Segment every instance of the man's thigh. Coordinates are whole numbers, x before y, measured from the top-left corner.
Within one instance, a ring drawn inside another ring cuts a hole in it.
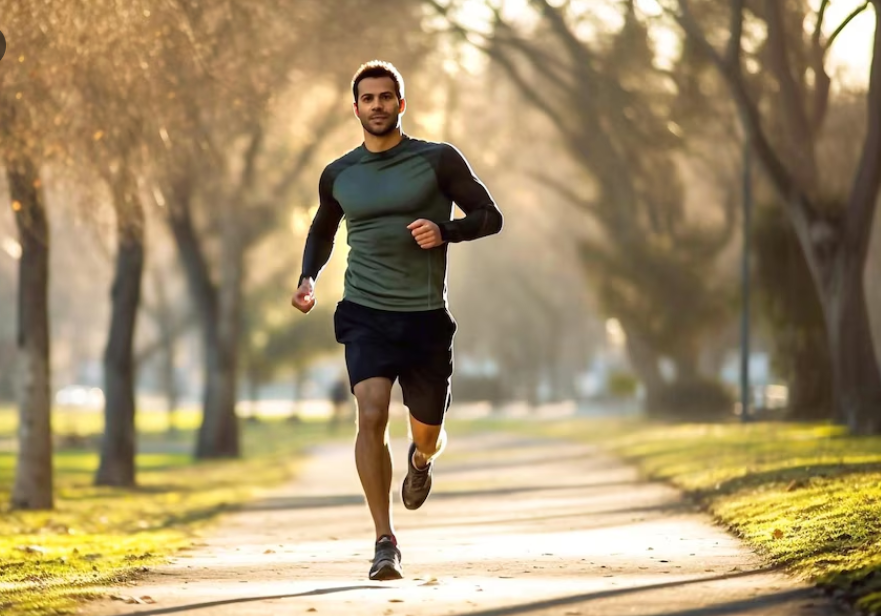
[[[418,361],[411,361],[401,372],[399,376],[404,402],[413,417],[421,423],[429,425],[442,425],[451,402],[451,378],[453,371],[453,356],[451,348],[436,348],[424,351]]]
[[[389,335],[389,329],[384,321],[387,317],[372,310],[344,300],[338,304],[334,317],[334,327],[337,341],[344,345],[346,365],[351,389],[354,393],[355,386],[366,380],[379,377],[395,381],[402,361],[402,352]]]

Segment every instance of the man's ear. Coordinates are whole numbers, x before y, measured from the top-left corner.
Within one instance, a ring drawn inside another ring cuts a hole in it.
[[[402,98],[400,101],[400,105],[399,114],[402,115],[405,113],[406,107],[406,100]]]
[[[357,102],[354,102],[353,104],[354,112],[355,116],[359,118],[360,118],[360,116]]]

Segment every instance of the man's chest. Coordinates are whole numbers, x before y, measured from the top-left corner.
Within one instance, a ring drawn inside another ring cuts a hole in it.
[[[436,175],[430,164],[423,157],[415,156],[401,159],[368,161],[349,168],[335,181],[333,193],[348,220],[353,222],[384,216],[423,215],[444,199],[439,188]]]

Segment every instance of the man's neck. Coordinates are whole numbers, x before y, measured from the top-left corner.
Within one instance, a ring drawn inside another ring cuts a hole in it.
[[[403,139],[402,129],[399,126],[392,131],[384,135],[380,136],[364,131],[364,144],[367,150],[374,153],[379,153],[391,149],[400,143]]]

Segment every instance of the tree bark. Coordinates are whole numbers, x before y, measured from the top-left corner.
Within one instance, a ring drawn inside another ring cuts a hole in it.
[[[241,327],[241,294],[244,270],[244,257],[233,221],[225,221],[224,241],[222,249],[221,282],[218,300],[218,322],[213,331],[214,337],[209,343],[211,350],[207,366],[207,402],[198,440],[197,457],[201,459],[238,457],[240,453],[239,428],[236,412],[239,338]]]
[[[102,443],[100,464],[95,481],[96,485],[128,487],[135,485],[136,432],[135,427],[135,386],[136,368],[134,358],[134,343],[144,261],[144,211],[136,192],[136,184],[125,168],[113,182],[113,195],[118,241],[114,279],[111,292],[112,304],[110,331],[104,355],[104,372],[106,397],[105,414],[105,428]]]
[[[53,475],[52,460],[50,342],[48,304],[49,259],[50,243],[48,221],[36,163],[25,154],[19,153],[16,159],[6,161],[7,176],[22,251],[19,263],[18,314],[18,344],[22,359],[21,389],[19,405],[18,452],[14,486],[11,495],[11,506],[18,509],[51,509],[53,505]]]
[[[833,360],[833,378],[835,393],[835,417],[855,433],[870,435],[881,433],[881,373],[878,369],[866,300],[861,261],[843,269],[839,276],[842,284],[840,291],[828,294],[827,327],[831,355]]]

